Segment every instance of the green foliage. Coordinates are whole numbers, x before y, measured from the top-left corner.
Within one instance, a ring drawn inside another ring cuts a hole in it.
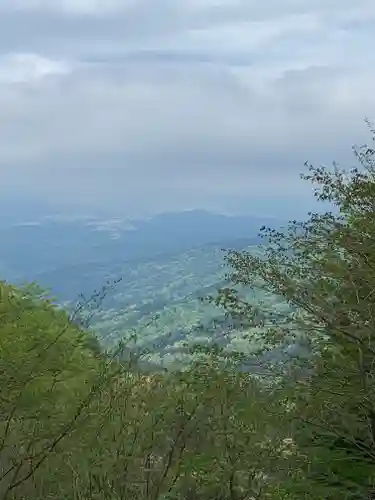
[[[1,465],[0,488],[5,494],[9,494],[15,486],[35,470],[39,469],[48,455],[55,452],[61,438],[71,431],[72,423],[79,420],[81,403],[89,396],[91,388],[99,371],[99,362],[92,351],[85,346],[89,340],[88,334],[77,329],[68,320],[67,314],[53,305],[52,301],[35,285],[16,289],[3,281],[0,285],[0,395],[1,399],[0,416],[0,461]]]
[[[362,167],[347,172],[335,166],[332,172],[323,167],[316,168],[307,165],[309,173],[303,177],[315,184],[317,200],[329,202],[336,207],[335,213],[311,214],[308,221],[301,223],[294,221],[284,231],[264,230],[264,257],[260,258],[247,252],[230,252],[227,257],[231,270],[229,278],[235,287],[222,289],[215,300],[229,315],[245,317],[251,325],[261,331],[264,348],[285,347],[293,341],[301,352],[302,346],[309,355],[292,360],[281,368],[282,384],[294,409],[293,417],[296,423],[294,438],[300,449],[309,457],[305,471],[305,480],[310,479],[316,492],[327,498],[365,498],[374,486],[375,444],[375,393],[373,360],[375,352],[375,311],[373,297],[375,286],[375,220],[374,216],[375,196],[375,151],[366,146],[354,151]],[[291,307],[282,325],[279,318],[267,317],[271,327],[264,331],[264,320],[254,306],[243,299],[238,291],[238,286],[255,287],[282,297]]]
[[[123,362],[132,358],[116,352],[109,356],[90,348],[92,341],[88,333],[75,325],[61,308],[56,307],[44,292],[35,286],[18,288],[2,282],[1,286],[0,371],[1,378],[0,451],[0,498],[29,499],[61,498],[104,499],[218,498],[239,499],[248,494],[272,493],[279,481],[279,470],[285,469],[288,461],[280,451],[289,430],[279,423],[283,408],[276,394],[269,393],[247,374],[239,373],[234,360],[223,366],[219,358],[213,355],[183,371],[145,375]]]

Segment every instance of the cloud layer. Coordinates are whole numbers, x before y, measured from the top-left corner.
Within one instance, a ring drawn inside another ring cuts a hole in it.
[[[373,0],[316,0],[256,1],[248,0],[105,0],[1,0],[0,6],[0,98],[0,163],[1,189],[16,190],[63,201],[115,205],[134,213],[200,206],[219,209],[256,209],[257,200],[296,200],[308,188],[301,186],[298,175],[306,159],[320,163],[334,160],[351,161],[350,145],[367,139],[363,117],[375,118],[375,72],[373,46],[375,39],[375,5]]]

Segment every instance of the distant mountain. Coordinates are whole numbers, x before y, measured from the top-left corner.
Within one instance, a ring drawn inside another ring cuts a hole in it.
[[[157,235],[161,238],[162,237],[177,239],[181,245],[193,246],[218,241],[225,239],[247,237],[255,237],[264,223],[266,225],[278,223],[273,219],[268,219],[246,216],[228,216],[201,210],[190,210],[192,211],[166,213],[158,215],[147,221],[134,221],[135,227],[139,230],[145,231],[150,235]]]
[[[112,267],[128,261],[137,261],[153,258],[158,255],[169,254],[215,242],[227,241],[243,238],[256,240],[260,226],[264,224],[279,225],[271,219],[265,220],[253,217],[226,216],[207,212],[202,210],[162,214],[146,220],[131,220],[119,217],[105,218],[86,215],[59,214],[41,215],[36,219],[26,218],[20,219],[20,213],[13,217],[10,211],[7,218],[0,219],[0,231],[2,243],[0,249],[0,270],[3,278],[13,281],[38,279],[40,276],[67,268],[74,268],[78,276],[82,267],[96,265]],[[51,283],[53,290],[57,283]]]

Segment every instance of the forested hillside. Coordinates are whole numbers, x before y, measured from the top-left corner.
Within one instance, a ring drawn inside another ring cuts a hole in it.
[[[66,311],[35,286],[23,287],[0,282],[0,499],[206,500],[237,500],[260,499],[362,500],[375,498],[375,389],[374,356],[375,222],[374,215],[375,185],[375,150],[365,147],[356,151],[359,168],[349,172],[307,166],[306,180],[315,186],[317,199],[334,205],[334,212],[312,214],[306,222],[291,222],[287,231],[263,230],[263,252],[240,248],[229,251],[225,261],[228,268],[228,279],[216,292],[211,281],[202,283],[202,288],[209,292],[208,305],[229,322],[221,324],[228,335],[233,326],[244,334],[240,346],[231,340],[232,349],[227,349],[210,330],[210,324],[202,324],[200,339],[205,341],[200,351],[196,346],[188,365],[145,373],[133,344],[121,336],[131,318],[129,299],[113,296],[111,301],[123,300],[127,315],[113,339],[121,342],[107,351],[92,331],[86,328],[84,310]],[[128,283],[142,282],[143,290],[151,279],[150,269],[135,266]],[[278,359],[267,354],[287,350],[295,343],[304,355]],[[159,272],[178,274],[178,262],[160,262]],[[177,287],[183,300],[191,293],[191,282],[187,279]],[[164,291],[155,310],[163,314],[170,291]],[[253,361],[262,360],[261,374],[243,368]],[[142,331],[147,316],[138,311],[133,319]],[[284,306],[275,310],[266,297],[276,297]],[[207,337],[213,341],[207,350]]]
[[[114,269],[110,274],[106,273],[106,280],[109,285],[102,293],[99,289],[100,304],[94,299],[91,303],[89,294],[80,300],[89,302],[80,315],[80,320],[94,331],[106,347],[113,347],[126,334],[133,331],[137,336],[137,345],[139,349],[147,349],[151,352],[142,358],[153,364],[168,367],[179,366],[193,358],[184,344],[191,346],[197,342],[208,344],[215,342],[228,349],[249,351],[255,346],[247,340],[243,340],[244,330],[235,325],[229,332],[228,321],[219,309],[201,300],[227,284],[226,275],[228,269],[224,264],[225,252],[217,245],[206,245],[170,255],[162,255],[156,258],[143,261],[126,263]],[[269,311],[283,315],[289,306],[277,296],[254,289],[248,293],[248,299],[254,302],[263,301],[264,307]],[[236,244],[238,248],[246,248],[254,255],[260,254],[260,248],[255,245],[249,246],[242,240]],[[91,266],[87,271],[87,278],[97,276],[102,270]],[[68,281],[70,276],[60,271],[63,280]],[[75,302],[67,302],[65,306],[74,309]],[[74,283],[74,270],[71,278]],[[104,266],[103,275],[108,268]]]

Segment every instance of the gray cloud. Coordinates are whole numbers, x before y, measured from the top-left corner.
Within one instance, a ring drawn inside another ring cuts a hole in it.
[[[122,203],[130,210],[156,210],[206,204],[217,208],[231,205],[229,200],[292,198],[307,194],[309,187],[301,187],[298,175],[306,158],[314,162],[351,161],[350,145],[366,139],[364,116],[375,117],[375,68],[372,47],[375,37],[375,11],[373,0],[312,2],[267,0],[263,2],[224,0],[151,1],[37,0],[4,1],[0,3],[0,48],[0,171],[3,189],[23,190],[54,199],[95,203]]]

